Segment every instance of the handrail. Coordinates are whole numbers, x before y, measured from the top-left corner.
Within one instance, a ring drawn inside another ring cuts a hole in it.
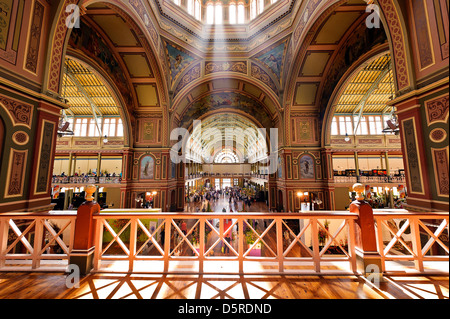
[[[359,218],[357,214],[346,211],[310,211],[291,213],[243,212],[239,213],[175,212],[162,212],[158,209],[105,209],[92,217],[97,223],[95,242],[94,265],[96,271],[103,271],[102,263],[117,260],[128,260],[128,271],[133,271],[135,263],[143,261],[158,260],[163,262],[165,271],[176,272],[171,267],[172,262],[185,261],[198,263],[200,272],[205,272],[206,264],[211,261],[234,261],[238,263],[240,272],[246,270],[244,263],[256,261],[271,264],[275,273],[295,272],[304,267],[309,267],[312,272],[318,274],[323,273],[323,265],[330,261],[344,262],[346,271],[351,273],[356,271],[355,236],[355,228]],[[49,212],[13,212],[0,214],[0,268],[11,269],[8,265],[21,262],[28,263],[29,268],[17,267],[21,270],[41,270],[49,262],[59,261],[63,267],[67,267],[74,240],[74,233],[77,211],[51,211]],[[449,261],[448,243],[441,237],[445,235],[448,241],[449,224],[449,212],[412,212],[402,209],[374,209],[373,213],[377,239],[378,252],[381,254],[383,273],[392,270],[390,262],[400,261],[411,261],[416,272],[427,273],[427,262]],[[147,242],[159,248],[159,255],[151,256],[139,255],[142,249],[139,245],[138,232],[146,235]],[[184,248],[192,250],[193,256],[176,256],[171,243],[172,235],[181,238]],[[229,256],[210,256],[212,245],[222,245],[229,248],[233,255]],[[124,249],[123,253],[116,255],[105,254],[104,246],[118,243]],[[256,240],[251,247],[244,247],[244,228],[250,231],[252,236],[256,236]],[[195,226],[183,237],[178,221],[185,219]],[[107,220],[119,220],[126,219],[126,225],[121,229],[113,229]],[[142,222],[147,219],[158,220],[158,225],[153,233]],[[56,243],[62,247],[62,253],[46,253],[45,249]],[[251,256],[251,252],[258,246],[262,242],[262,247],[268,255]],[[229,245],[225,242],[226,234],[235,232],[237,240]],[[223,228],[224,219],[233,219],[233,230]],[[207,230],[214,235],[215,243],[206,245]],[[166,229],[163,246],[158,236],[163,224]],[[130,235],[128,241],[120,241],[126,227]],[[326,235],[327,239],[322,245],[318,239],[319,231]],[[307,254],[301,255],[290,255],[297,247]],[[59,221],[62,229],[57,232],[54,228],[53,221]],[[104,242],[106,232],[110,234],[114,243]],[[198,237],[199,244],[195,245],[191,242],[193,233]],[[254,228],[254,220],[259,220],[259,225],[266,225],[258,229]],[[326,229],[324,220],[330,221],[330,228]],[[441,250],[444,254],[432,250],[434,246]],[[334,253],[328,254],[330,249],[334,249]],[[22,251],[15,252],[16,246]],[[286,231],[289,241],[285,241]],[[47,237],[50,243],[44,243]]]

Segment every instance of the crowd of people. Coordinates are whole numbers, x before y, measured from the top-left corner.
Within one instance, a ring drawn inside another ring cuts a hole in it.
[[[212,207],[209,205],[216,203],[220,198],[227,199],[228,203],[228,207],[223,207],[222,212],[238,212],[240,207],[239,202],[241,205],[244,211],[246,207],[250,207],[255,200],[254,196],[247,194],[249,193],[248,189],[243,189],[239,187],[226,187],[223,189],[218,189],[206,188],[199,191],[192,192],[187,195],[186,202],[189,203],[194,203],[194,206],[196,206],[196,211],[200,211],[204,212],[208,211],[208,207]]]

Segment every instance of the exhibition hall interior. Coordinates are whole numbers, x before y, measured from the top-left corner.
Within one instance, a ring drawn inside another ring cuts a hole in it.
[[[449,299],[449,34],[449,0],[0,0],[0,298],[91,299],[127,298],[248,299]]]

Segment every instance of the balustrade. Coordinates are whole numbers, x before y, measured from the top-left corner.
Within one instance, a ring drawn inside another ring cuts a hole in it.
[[[233,213],[221,214],[199,213],[162,213],[143,210],[105,210],[93,217],[96,222],[95,236],[94,271],[109,271],[114,269],[114,263],[126,263],[120,271],[213,273],[228,265],[221,271],[233,273],[306,273],[320,274],[339,273],[352,273],[356,271],[355,241],[355,226],[359,216],[345,211],[326,211],[302,213]],[[75,212],[51,212],[47,213],[13,213],[0,215],[0,270],[10,270],[14,271],[61,270],[68,266],[74,240],[74,227],[77,216]],[[449,218],[447,213],[410,213],[404,210],[374,210],[374,219],[377,237],[377,243],[383,272],[397,271],[400,263],[409,262],[411,271],[426,273],[439,268],[436,263],[446,263],[448,268],[449,255],[448,250]],[[180,224],[183,219],[188,225],[185,235]],[[230,224],[223,223],[227,219],[231,220]]]

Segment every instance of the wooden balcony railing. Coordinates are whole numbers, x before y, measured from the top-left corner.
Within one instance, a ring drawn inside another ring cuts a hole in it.
[[[99,272],[110,271],[164,273],[236,273],[289,274],[310,273],[314,274],[357,273],[357,237],[358,215],[345,211],[324,211],[292,213],[163,213],[144,210],[105,210],[93,215],[94,235],[93,270]],[[418,273],[429,273],[442,270],[439,265],[444,263],[448,274],[449,248],[449,213],[411,213],[404,210],[373,210],[377,245],[383,273],[395,272],[400,269]],[[0,270],[21,271],[64,270],[69,265],[75,239],[76,212],[50,212],[46,213],[9,213],[0,215]],[[183,229],[181,221],[186,221],[186,233]]]
[[[0,214],[0,270],[58,270],[65,269],[68,264],[69,256],[72,250],[73,246],[75,223],[77,216],[77,211],[55,212],[46,213],[22,213]]]

